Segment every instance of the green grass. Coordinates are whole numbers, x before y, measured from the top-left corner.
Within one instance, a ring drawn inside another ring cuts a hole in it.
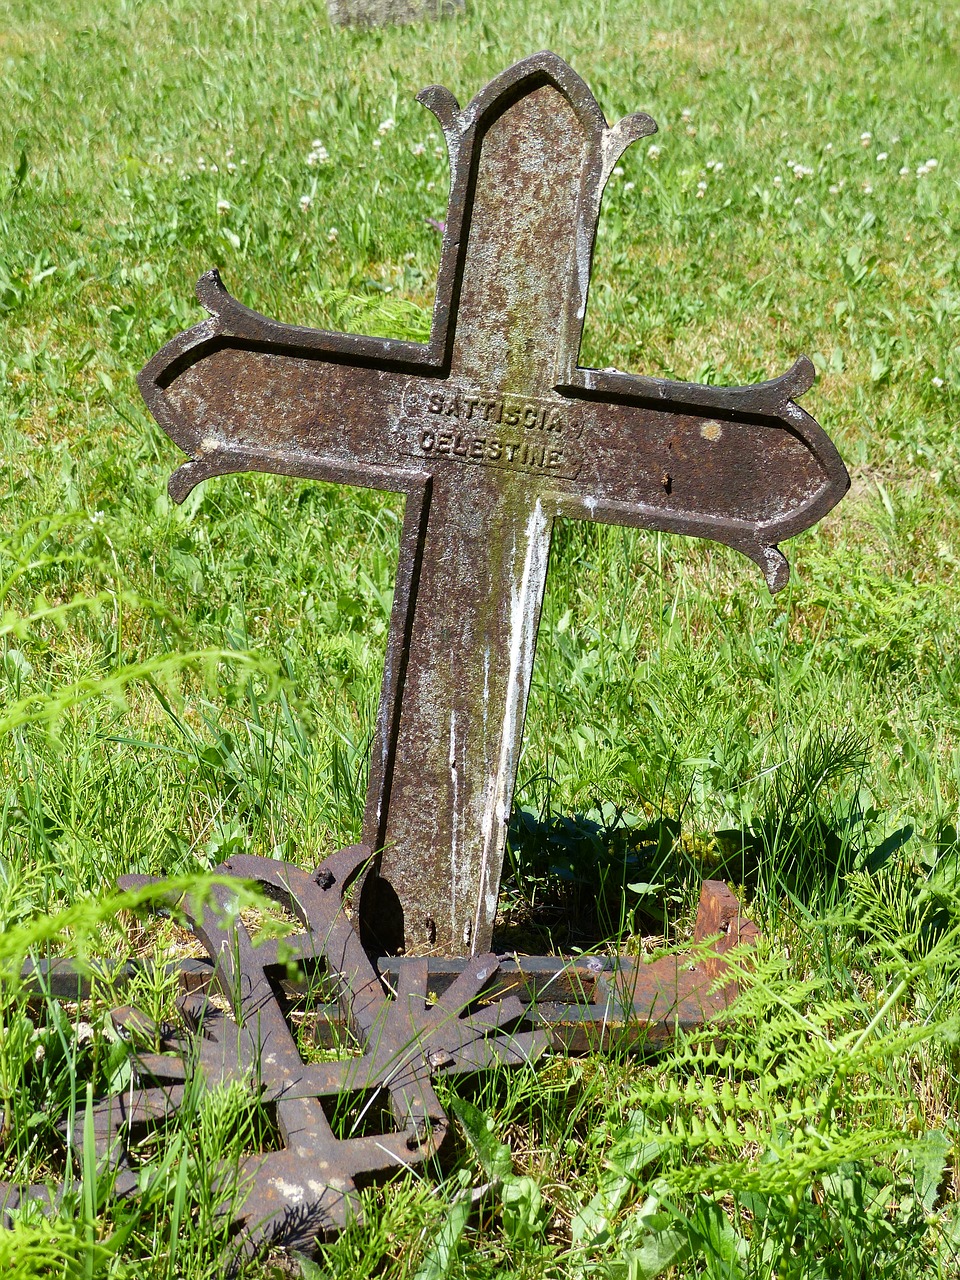
[[[804,403],[837,442],[854,476],[851,495],[821,526],[787,545],[792,585],[771,601],[753,565],[711,544],[571,523],[558,529],[534,678],[502,921],[540,947],[684,940],[704,872],[740,885],[766,935],[724,1045],[707,1036],[646,1065],[619,1055],[564,1061],[479,1083],[457,1103],[464,1135],[452,1165],[368,1198],[367,1218],[319,1256],[321,1275],[402,1277],[891,1276],[958,1274],[957,1072],[960,777],[960,446],[960,239],[957,5],[850,0],[831,6],[678,0],[470,1],[461,20],[368,33],[329,29],[322,4],[4,3],[0,37],[0,919],[5,935],[95,896],[121,872],[194,873],[241,849],[309,864],[358,834],[402,514],[399,498],[255,475],[210,481],[176,509],[164,489],[179,456],[143,409],[133,376],[166,339],[201,317],[192,285],[213,264],[242,301],[285,321],[422,339],[428,329],[448,169],[433,119],[412,97],[436,81],[466,100],[512,60],[549,46],[589,82],[608,118],[647,109],[661,132],[628,152],[604,199],[582,363],[724,384],[773,376],[806,351],[821,373]],[[26,1216],[0,1246],[13,1275],[196,1277],[222,1275],[223,1228],[208,1170],[235,1157],[258,1123],[241,1098],[192,1099],[169,1146],[144,1153],[150,1188],[137,1204],[111,1205],[93,1187],[51,1227]],[[61,1122],[83,1127],[87,1096],[125,1068],[104,1022],[110,991],[80,1009],[45,1000],[27,1010],[10,978],[0,981],[0,1178],[39,1180],[64,1173]],[[317,138],[329,159],[307,164]]]

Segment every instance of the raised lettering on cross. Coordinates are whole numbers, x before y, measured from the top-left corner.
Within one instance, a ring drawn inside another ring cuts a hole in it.
[[[557,56],[541,52],[496,77],[463,111],[449,92],[436,86],[418,95],[441,122],[451,159],[451,186],[431,338],[426,345],[285,326],[239,305],[210,271],[197,286],[210,318],[171,341],[144,369],[139,382],[151,412],[190,458],[170,480],[177,501],[208,476],[255,470],[403,492],[407,503],[363,839],[381,853],[378,874],[364,889],[361,920],[368,938],[386,948],[461,954],[489,949],[554,521],[559,516],[697,535],[733,546],[760,564],[771,591],[785,584],[789,567],[775,544],[813,525],[841,498],[850,481],[827,435],[793,401],[813,384],[812,364],[803,358],[784,376],[758,385],[721,389],[577,366],[601,191],[627,144],[656,130],[648,115],[631,115],[610,128],[585,83]]]

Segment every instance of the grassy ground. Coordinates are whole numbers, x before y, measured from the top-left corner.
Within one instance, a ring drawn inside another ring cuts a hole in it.
[[[458,1102],[465,1135],[455,1166],[369,1198],[367,1218],[322,1255],[311,1276],[902,1276],[958,1273],[957,1159],[959,660],[960,473],[958,7],[850,0],[829,7],[742,2],[469,0],[465,19],[371,33],[330,30],[320,4],[25,2],[0,7],[0,798],[0,918],[9,954],[66,904],[88,901],[119,873],[202,871],[238,849],[312,863],[357,835],[402,513],[396,498],[250,475],[211,482],[175,509],[164,486],[179,457],[142,408],[133,375],[164,341],[199,318],[192,283],[213,264],[243,301],[282,320],[418,338],[428,330],[447,174],[441,139],[413,93],[437,81],[465,100],[509,62],[545,46],[569,59],[610,117],[648,109],[661,134],[628,152],[605,197],[582,363],[723,383],[759,380],[809,352],[821,376],[804,403],[837,442],[854,476],[851,496],[817,529],[791,543],[792,586],[771,601],[753,565],[709,544],[574,524],[558,531],[519,782],[503,922],[528,928],[538,947],[682,940],[704,870],[740,885],[766,935],[726,1042],[687,1043],[650,1065],[614,1056],[547,1062],[481,1085]],[[197,1099],[167,1149],[145,1154],[144,1199],[122,1209],[98,1203],[89,1159],[82,1200],[51,1227],[26,1219],[0,1245],[13,1275],[210,1277],[223,1272],[212,1170],[252,1124],[241,1099]],[[102,1006],[26,1008],[9,978],[0,986],[0,1178],[37,1181],[64,1173],[59,1122],[82,1125],[87,1089],[122,1077],[125,1051],[108,1040]],[[468,1215],[471,1187],[493,1186]]]

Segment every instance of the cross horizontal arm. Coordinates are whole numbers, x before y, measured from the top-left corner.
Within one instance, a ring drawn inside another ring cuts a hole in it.
[[[461,377],[444,378],[438,342],[416,344],[297,328],[268,319],[236,302],[213,271],[201,279],[198,291],[213,317],[176,338],[146,367],[140,379],[148,404],[172,437],[192,458],[171,479],[171,492],[180,501],[195,484],[213,475],[254,469],[405,492],[422,486],[425,472],[465,462],[474,466],[523,471],[557,514],[702,536],[729,544],[759,563],[773,591],[785,584],[788,569],[775,544],[813,524],[834,505],[849,483],[842,461],[825,433],[793,401],[813,383],[813,366],[804,358],[782,377],[751,386],[719,388],[577,367],[566,380],[539,393],[510,395]]]
[[[170,480],[171,495],[179,502],[200,481],[216,475],[256,470],[406,492],[417,480],[410,462],[398,453],[387,424],[398,411],[411,369],[436,369],[430,345],[334,333],[279,324],[245,307],[228,294],[215,270],[202,277],[196,291],[212,317],[170,341],[141,372],[138,384],[157,421],[190,458]]]
[[[573,492],[568,485],[557,513],[578,518],[644,527],[708,538],[736,548],[760,565],[771,591],[779,590],[786,582],[790,569],[775,544],[806,529],[830,511],[849,486],[849,477],[835,447],[816,422],[794,402],[814,382],[813,364],[803,357],[782,377],[750,386],[720,388],[638,377],[616,371],[579,369],[563,390],[571,397],[569,413],[580,425],[582,463]]]

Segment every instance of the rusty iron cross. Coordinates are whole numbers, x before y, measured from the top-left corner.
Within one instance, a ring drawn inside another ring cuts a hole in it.
[[[776,543],[813,525],[840,500],[850,481],[831,440],[795,402],[813,383],[812,363],[803,358],[779,378],[753,386],[718,388],[580,367],[578,358],[602,188],[625,147],[657,129],[648,115],[632,114],[610,128],[588,87],[561,59],[546,51],[525,59],[489,83],[463,111],[448,90],[434,86],[418,95],[442,125],[450,156],[451,183],[431,337],[424,345],[288,326],[265,318],[230,297],[215,270],[201,278],[197,292],[210,317],[165,346],[140,374],[141,391],[156,419],[190,458],[171,478],[170,493],[180,502],[196,484],[214,475],[257,470],[405,493],[400,559],[362,838],[380,855],[361,898],[361,926],[369,944],[384,949],[471,955],[490,946],[554,522],[558,516],[696,535],[732,546],[758,563],[772,592],[785,585],[789,568]]]

